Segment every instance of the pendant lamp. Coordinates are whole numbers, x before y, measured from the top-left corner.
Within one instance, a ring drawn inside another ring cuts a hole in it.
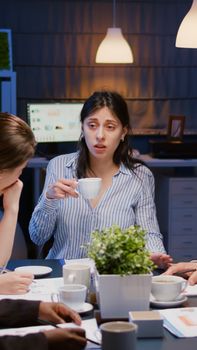
[[[99,46],[96,55],[96,63],[133,63],[133,56],[132,51],[128,43],[124,37],[121,28],[116,27],[116,4],[115,0],[113,0],[113,27],[111,27],[107,29],[107,33],[105,37]]]
[[[189,11],[184,18],[178,30],[175,46],[177,47],[184,48],[197,48],[197,0],[193,0],[192,6],[191,7]]]

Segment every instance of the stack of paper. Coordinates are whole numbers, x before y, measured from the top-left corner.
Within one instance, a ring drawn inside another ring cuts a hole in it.
[[[160,314],[163,316],[164,320],[164,327],[170,331],[172,333],[178,337],[182,338],[183,337],[196,337],[197,335],[197,307],[189,307],[187,308],[178,308],[159,310]]]
[[[45,330],[49,330],[54,329],[54,327],[50,325],[48,326],[36,326],[28,327],[16,328],[4,329],[0,330],[0,336],[10,335],[17,336],[23,336],[27,334],[37,333]],[[81,328],[85,329],[86,333],[86,337],[94,342],[100,342],[98,337],[97,336],[98,328],[97,324],[96,319],[92,318],[92,319],[83,320],[82,323]],[[72,328],[76,327],[78,328],[80,327],[72,323],[66,323],[64,324],[59,324],[58,327],[63,328]],[[95,349],[100,349],[100,345],[97,345],[90,342],[88,342],[86,349],[92,350]]]
[[[186,289],[184,290],[184,294],[188,296],[197,296],[197,284],[193,286],[187,285]]]

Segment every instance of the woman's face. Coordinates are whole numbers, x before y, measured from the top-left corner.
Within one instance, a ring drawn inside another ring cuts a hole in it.
[[[114,153],[118,146],[121,141],[121,137],[123,139],[127,132],[127,128],[123,127],[119,119],[113,115],[108,107],[104,107],[89,116],[84,120],[82,127],[85,139],[88,148],[90,153],[93,157],[101,159],[113,159]]]
[[[27,163],[28,162],[26,162],[21,165],[13,169],[7,169],[0,171],[0,192],[2,193],[4,189],[8,188],[9,187],[15,183],[20,176]]]

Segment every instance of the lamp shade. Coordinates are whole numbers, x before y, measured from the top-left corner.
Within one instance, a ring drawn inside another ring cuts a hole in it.
[[[129,45],[125,39],[122,33],[121,28],[113,27],[107,29],[107,33],[105,37],[99,46],[97,51],[96,58],[96,63],[133,63],[133,55],[131,49]]]
[[[177,34],[175,46],[177,47],[188,48],[197,48],[197,0],[193,0],[192,6],[191,7],[189,11],[182,21]]]

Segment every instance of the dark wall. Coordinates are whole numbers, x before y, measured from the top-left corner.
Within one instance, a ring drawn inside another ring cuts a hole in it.
[[[141,133],[133,139],[134,145],[143,153],[149,152],[148,138],[159,138],[166,130],[169,115],[186,115],[186,130],[188,135],[197,134],[197,49],[175,49],[175,40],[177,31],[181,21],[191,6],[192,0],[116,0],[116,25],[121,27],[124,34],[133,49],[135,63],[127,65],[95,64],[96,51],[108,28],[112,25],[112,0],[1,0],[0,21],[1,28],[8,28],[12,29],[13,49],[13,61],[14,69],[17,73],[17,114],[26,120],[26,106],[29,101],[85,100],[94,91],[98,89],[109,89],[116,90],[124,96],[128,103],[134,134]],[[25,186],[21,201],[20,218],[24,231],[28,232],[28,223],[33,209],[32,200],[32,172],[26,169],[24,175]]]
[[[126,0],[116,1],[116,25],[121,27],[126,38],[132,47],[135,61],[133,65],[104,65],[95,63],[95,58],[97,47],[105,35],[107,27],[112,26],[112,0],[28,0],[1,0],[0,22],[2,28],[11,28],[13,36],[13,55],[14,68],[17,73],[17,98],[18,114],[26,119],[26,104],[30,101],[60,100],[71,99],[85,99],[96,89],[106,88],[118,90],[128,101],[132,125],[136,128],[145,133],[147,128],[152,129],[157,133],[167,126],[168,115],[186,115],[186,129],[197,130],[197,91],[196,87],[197,75],[197,50],[175,48],[175,38],[180,23],[190,7],[193,0]]]

